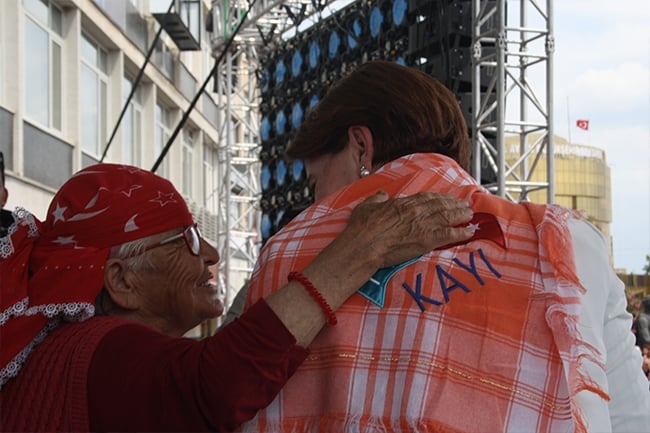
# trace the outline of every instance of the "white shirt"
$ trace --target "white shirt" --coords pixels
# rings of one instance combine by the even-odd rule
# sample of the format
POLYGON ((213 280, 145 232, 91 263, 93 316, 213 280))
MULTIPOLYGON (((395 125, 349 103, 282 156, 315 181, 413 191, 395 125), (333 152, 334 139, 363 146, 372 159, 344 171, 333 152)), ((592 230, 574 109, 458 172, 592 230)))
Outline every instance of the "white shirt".
POLYGON ((650 433, 650 396, 649 383, 642 370, 642 357, 640 352, 635 346, 635 340, 631 331, 632 315, 626 310, 627 304, 623 283, 618 279, 609 263, 607 243, 602 233, 589 223, 584 221, 572 220, 569 225, 573 241, 577 273, 586 291, 580 316, 579 329, 584 339, 606 355, 606 375, 587 360, 585 365, 590 374, 611 397, 609 403, 590 391, 582 391, 577 396, 577 401, 587 423, 589 432, 640 433, 650 433))

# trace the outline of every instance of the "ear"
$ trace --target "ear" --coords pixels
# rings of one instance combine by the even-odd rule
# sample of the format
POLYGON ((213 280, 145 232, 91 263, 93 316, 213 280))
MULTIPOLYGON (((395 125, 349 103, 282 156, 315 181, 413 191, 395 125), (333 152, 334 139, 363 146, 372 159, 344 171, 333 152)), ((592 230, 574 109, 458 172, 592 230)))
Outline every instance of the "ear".
POLYGON ((108 259, 105 265, 104 276, 104 285, 113 302, 122 309, 132 311, 139 309, 139 298, 135 289, 133 278, 133 274, 122 259, 113 258, 115 259, 108 259))
POLYGON ((374 143, 372 134, 370 130, 367 126, 355 125, 348 128, 348 141, 350 145, 355 153, 355 157, 358 157, 359 161, 359 165, 363 165, 371 170, 373 166, 374 148, 374 143))

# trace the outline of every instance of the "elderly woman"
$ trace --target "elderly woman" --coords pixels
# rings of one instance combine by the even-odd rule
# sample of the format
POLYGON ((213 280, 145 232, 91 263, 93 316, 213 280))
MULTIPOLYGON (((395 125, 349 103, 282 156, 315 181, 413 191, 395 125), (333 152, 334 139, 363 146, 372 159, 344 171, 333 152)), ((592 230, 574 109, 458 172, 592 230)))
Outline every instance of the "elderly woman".
POLYGON ((631 317, 627 312, 623 286, 611 269, 603 236, 575 212, 556 206, 517 204, 489 194, 466 173, 470 158, 470 144, 464 119, 454 95, 435 79, 419 71, 382 61, 365 64, 334 85, 301 125, 286 154, 304 161, 317 201, 272 238, 262 250, 248 290, 248 306, 282 284, 276 269, 299 270, 343 230, 353 208, 380 187, 396 197, 426 191, 447 193, 470 201, 475 215, 470 224, 477 232, 471 241, 430 252, 419 258, 379 270, 336 314, 338 325, 324 328, 311 345, 311 354, 275 400, 241 429, 252 432, 321 431, 352 432, 467 432, 650 431, 650 398, 630 329, 631 317))
POLYGON ((14 213, 16 223, 2 241, 1 280, 0 345, 0 424, 5 431, 229 431, 267 405, 308 355, 307 346, 326 322, 325 302, 332 313, 380 267, 402 261, 448 243, 468 239, 471 230, 452 227, 472 218, 466 202, 431 193, 390 200, 383 194, 374 195, 356 208, 345 231, 302 270, 302 278, 309 278, 318 289, 308 290, 293 280, 251 307, 245 315, 212 337, 198 341, 180 337, 203 320, 221 315, 223 308, 217 296, 210 267, 219 261, 218 252, 202 238, 181 195, 167 180, 135 167, 100 163, 76 173, 54 196, 43 224, 23 210, 14 213), (407 238, 409 234, 418 235, 415 243, 407 238))

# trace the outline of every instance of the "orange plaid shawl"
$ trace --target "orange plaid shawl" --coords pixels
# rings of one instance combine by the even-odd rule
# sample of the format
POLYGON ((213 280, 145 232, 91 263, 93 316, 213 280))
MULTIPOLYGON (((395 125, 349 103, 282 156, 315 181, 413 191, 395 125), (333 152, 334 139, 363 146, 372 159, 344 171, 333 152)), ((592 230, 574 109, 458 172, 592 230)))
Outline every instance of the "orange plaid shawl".
POLYGON ((567 219, 578 215, 561 207, 513 203, 489 194, 452 160, 436 154, 414 154, 395 160, 371 176, 364 178, 311 206, 275 236, 264 247, 248 288, 247 306, 284 284, 290 271, 303 269, 344 227, 354 206, 380 188, 395 197, 422 191, 444 192, 470 200, 474 211, 495 215, 505 237, 506 248, 484 239, 432 252, 395 273, 388 282, 384 309, 356 294, 337 313, 339 325, 325 328, 311 345, 311 354, 271 405, 242 427, 242 431, 315 432, 385 432, 486 432, 519 431, 534 432, 585 431, 585 424, 572 397, 585 388, 608 398, 579 368, 584 357, 604 366, 603 356, 581 339, 576 328, 583 289, 577 279, 567 219))

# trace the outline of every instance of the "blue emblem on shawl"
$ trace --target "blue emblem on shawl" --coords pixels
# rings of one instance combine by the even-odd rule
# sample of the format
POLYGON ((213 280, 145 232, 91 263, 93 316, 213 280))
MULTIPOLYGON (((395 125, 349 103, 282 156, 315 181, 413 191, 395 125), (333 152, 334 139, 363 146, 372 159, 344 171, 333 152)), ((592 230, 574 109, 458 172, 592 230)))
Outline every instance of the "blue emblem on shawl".
POLYGON ((394 266, 379 269, 357 292, 373 303, 382 308, 384 308, 386 288, 388 282, 395 273, 420 259, 421 256, 415 258, 394 266))

